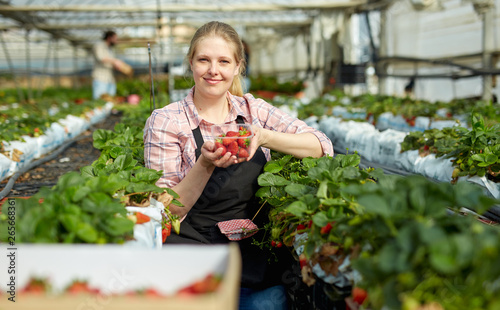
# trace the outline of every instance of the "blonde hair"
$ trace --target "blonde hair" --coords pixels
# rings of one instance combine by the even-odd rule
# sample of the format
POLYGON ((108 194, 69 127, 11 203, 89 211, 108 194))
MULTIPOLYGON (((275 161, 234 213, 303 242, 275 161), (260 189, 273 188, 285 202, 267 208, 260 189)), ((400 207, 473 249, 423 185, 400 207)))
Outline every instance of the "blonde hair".
POLYGON ((189 63, 192 61, 197 47, 200 41, 208 37, 220 37, 232 46, 234 51, 234 57, 236 62, 240 64, 239 73, 234 78, 232 84, 229 89, 230 93, 237 96, 243 96, 242 81, 241 77, 244 72, 246 66, 245 61, 244 49, 243 44, 238 34, 234 28, 227 24, 216 21, 211 21, 200 27, 195 33, 191 41, 187 55, 187 59, 189 63))

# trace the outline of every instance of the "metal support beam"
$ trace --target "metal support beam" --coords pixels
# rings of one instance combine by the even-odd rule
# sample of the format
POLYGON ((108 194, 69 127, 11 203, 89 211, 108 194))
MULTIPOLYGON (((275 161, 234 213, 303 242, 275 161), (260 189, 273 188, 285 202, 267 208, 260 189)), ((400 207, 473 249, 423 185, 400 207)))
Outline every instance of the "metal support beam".
MULTIPOLYGON (((338 9, 354 7, 367 4, 367 0, 345 0, 343 1, 305 1, 301 3, 286 4, 256 3, 233 4, 231 5, 207 4, 203 5, 199 4, 183 4, 177 3, 163 4, 160 11, 162 13, 202 12, 247 12, 276 11, 293 10, 338 9)), ((0 5, 0 13, 9 12, 124 12, 128 13, 147 12, 158 12, 158 6, 136 6, 96 5, 67 5, 63 6, 45 5, 28 5, 22 6, 0 5)))

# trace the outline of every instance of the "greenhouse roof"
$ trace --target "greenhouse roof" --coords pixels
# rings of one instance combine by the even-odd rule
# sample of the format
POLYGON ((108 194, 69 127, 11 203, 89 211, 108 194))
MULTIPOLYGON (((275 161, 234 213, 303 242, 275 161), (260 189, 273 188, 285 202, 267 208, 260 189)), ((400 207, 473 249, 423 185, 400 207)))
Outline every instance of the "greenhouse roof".
POLYGON ((34 0, 0 0, 0 29, 33 29, 56 39, 65 39, 75 46, 87 48, 102 36, 103 30, 112 29, 118 32, 121 42, 129 40, 131 44, 160 37, 168 37, 171 31, 178 41, 191 37, 193 29, 208 21, 217 20, 232 24, 237 30, 255 27, 266 27, 291 30, 310 25, 315 16, 328 10, 358 9, 365 6, 388 1, 347 0, 325 1, 289 0, 225 0, 209 3, 199 0, 104 0, 54 0, 50 1, 34 0))

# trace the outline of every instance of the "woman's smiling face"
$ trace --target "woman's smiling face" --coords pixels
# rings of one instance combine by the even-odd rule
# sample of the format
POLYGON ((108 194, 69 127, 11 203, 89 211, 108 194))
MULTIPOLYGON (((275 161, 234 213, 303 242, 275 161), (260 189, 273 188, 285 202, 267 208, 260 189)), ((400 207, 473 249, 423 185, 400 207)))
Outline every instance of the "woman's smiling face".
POLYGON ((238 75, 240 64, 236 62, 234 55, 234 49, 230 44, 220 37, 207 37, 199 42, 196 49, 190 64, 196 87, 196 92, 205 96, 212 97, 224 96, 232 84, 234 77, 238 75))

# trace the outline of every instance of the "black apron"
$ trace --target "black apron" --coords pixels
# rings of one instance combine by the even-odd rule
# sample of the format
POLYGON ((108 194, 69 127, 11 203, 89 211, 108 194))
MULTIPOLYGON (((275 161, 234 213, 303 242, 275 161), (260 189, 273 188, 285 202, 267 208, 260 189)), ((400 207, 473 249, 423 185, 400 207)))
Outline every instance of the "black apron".
MULTIPOLYGON (((263 167, 267 161, 260 146, 250 161, 232 165, 226 168, 215 168, 203 192, 198 200, 181 223, 179 235, 173 233, 166 239, 166 244, 218 244, 231 242, 228 238, 220 232, 217 223, 223 221, 235 219, 252 219, 260 207, 259 200, 254 196, 258 188, 257 178, 263 171, 263 167)), ((258 233, 251 237, 238 241, 242 258, 242 272, 241 287, 264 288, 278 284, 283 274, 276 265, 268 250, 252 244, 253 239, 260 241, 264 240, 264 224, 268 222, 268 213, 265 206, 257 215, 253 221, 260 229, 258 233)), ((204 141, 198 126, 193 132, 197 146, 196 153, 196 159, 200 156, 204 141)), ((245 123, 239 115, 236 121, 240 124, 245 123)))

